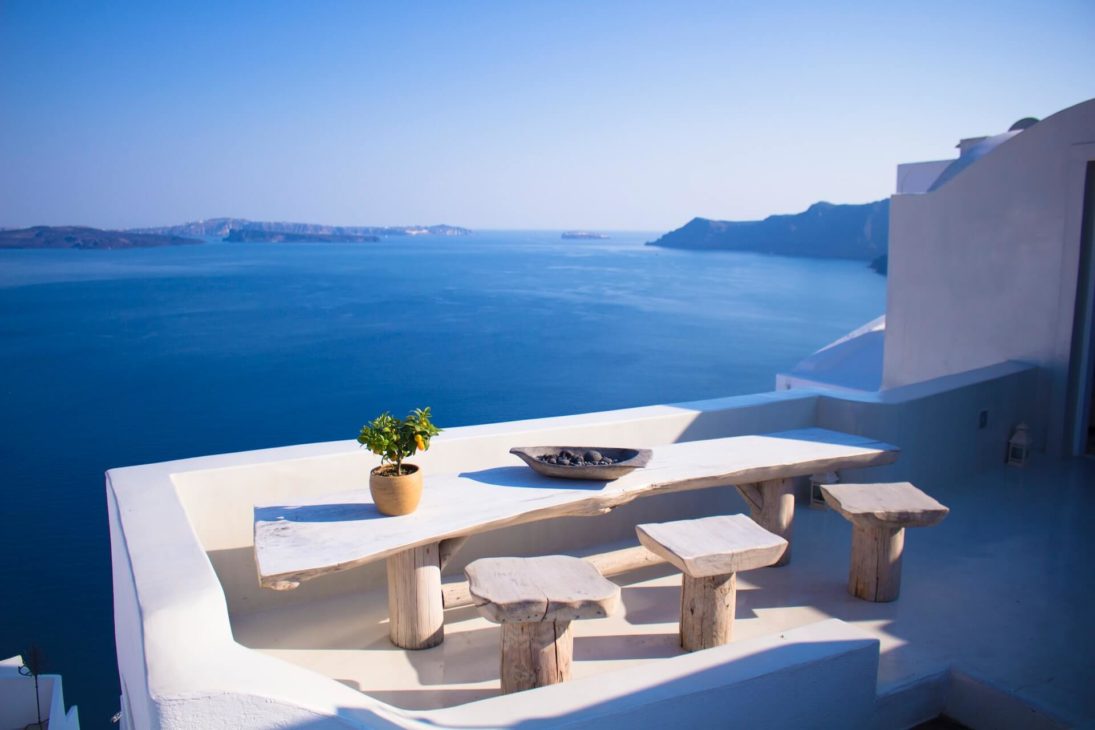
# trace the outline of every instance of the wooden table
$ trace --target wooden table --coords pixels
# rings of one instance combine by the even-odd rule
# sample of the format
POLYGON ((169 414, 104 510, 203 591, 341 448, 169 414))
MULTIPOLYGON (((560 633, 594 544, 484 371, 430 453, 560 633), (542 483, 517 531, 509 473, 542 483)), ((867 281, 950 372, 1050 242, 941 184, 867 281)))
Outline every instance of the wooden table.
POLYGON ((555 517, 600 515, 643 496, 703 488, 736 486, 751 506, 753 518, 765 528, 790 541, 794 500, 791 479, 815 473, 885 464, 895 461, 900 451, 892 445, 853 435, 813 428, 786 432, 677 443, 654 447, 649 465, 612 482, 567 481, 542 477, 523 464, 455 474, 427 476, 422 501, 416 513, 389 518, 376 511, 367 488, 283 504, 254 506, 255 556, 261 586, 277 590, 295 589, 301 581, 386 558, 388 570, 390 633, 393 643, 404 648, 427 648, 443 639, 443 614, 440 573, 447 559, 467 536, 479 532, 555 517))

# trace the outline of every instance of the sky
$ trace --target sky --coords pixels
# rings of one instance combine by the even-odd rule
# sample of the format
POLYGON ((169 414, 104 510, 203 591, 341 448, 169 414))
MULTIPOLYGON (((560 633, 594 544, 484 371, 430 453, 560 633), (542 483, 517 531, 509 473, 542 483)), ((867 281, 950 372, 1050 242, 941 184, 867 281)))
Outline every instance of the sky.
POLYGON ((856 204, 892 194, 897 163, 953 157, 958 138, 1002 132, 1022 116, 1044 117, 1095 96, 1095 2, 730 2, 163 2, 55 2, 0 0, 0 226, 83 225, 110 228, 162 225, 221 216, 351 225, 450 224, 482 229, 670 230, 697 216, 738 221, 803 210, 816 200, 856 204))

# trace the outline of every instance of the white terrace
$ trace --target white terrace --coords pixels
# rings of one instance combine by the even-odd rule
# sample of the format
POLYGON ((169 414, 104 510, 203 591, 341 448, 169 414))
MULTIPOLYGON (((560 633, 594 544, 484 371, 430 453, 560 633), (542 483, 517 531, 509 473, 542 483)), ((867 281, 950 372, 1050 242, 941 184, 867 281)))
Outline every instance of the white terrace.
MULTIPOLYGON (((777 393, 447 430, 419 461, 427 477, 465 517, 468 539, 446 564, 445 578, 459 583, 464 564, 482 556, 589 555, 636 546, 636 524, 747 511, 738 491, 750 470, 688 473, 695 464, 677 462, 673 484, 708 487, 623 499, 619 489, 666 486, 652 474, 660 454, 709 454, 712 439, 820 428, 898 447, 897 461, 841 462, 840 482, 909 481, 951 509, 941 525, 908 531, 900 597, 890 604, 858 600, 847 593, 851 527, 838 513, 810 505, 801 471, 797 471, 798 508, 781 496, 779 520, 794 518, 793 557, 788 566, 759 568, 739 575, 733 642, 684 655, 676 642, 681 575, 663 563, 615 574, 624 607, 608 618, 574 621, 573 678, 565 683, 504 695, 499 694, 499 628, 457 601, 442 613, 445 641, 429 650, 405 651, 390 644, 385 566, 383 550, 355 554, 291 591, 260 588, 254 545, 256 505, 338 504, 339 495, 364 489, 373 461, 352 442, 317 444, 111 470, 107 477, 123 724, 130 728, 281 728, 666 727, 689 726, 906 728, 943 714, 976 728, 1095 726, 1095 644, 1089 608, 1095 595, 1089 562, 1095 539, 1087 524, 1095 506, 1095 462, 1081 456, 1095 445, 1095 111, 1093 99, 993 142, 978 155, 924 168, 917 185, 892 198, 887 316, 780 377, 777 393), (597 508, 507 527, 501 507, 462 475, 520 468, 511 446, 580 445, 652 448, 651 473, 577 502, 597 508), (1008 438, 1022 421, 1032 426, 1036 454, 1024 469, 1003 466, 1008 438)), ((406 546, 453 533, 410 536, 406 546)), ((570 499, 550 491, 541 495, 555 506, 570 499)))
MULTIPOLYGON (((1091 461, 1049 462, 1019 471, 1001 465, 1007 425, 1021 417, 1034 371, 1019 365, 1003 366, 907 388, 854 398, 799 391, 552 419, 452 429, 420 460, 430 476, 516 463, 506 450, 514 444, 583 443, 641 446, 812 427, 861 432, 903 447, 896 464, 840 474, 843 481, 911 479, 952 508, 946 522, 908 537, 902 598, 886 605, 858 601, 846 593, 850 530, 838 514, 800 504, 796 512, 795 555, 790 567, 756 570, 740 577, 735 642, 686 656, 677 645, 680 575, 663 564, 620 575, 625 609, 610 618, 576 623, 574 682, 502 697, 498 688, 498 628, 465 607, 445 612, 446 641, 437 648, 408 653, 389 644, 384 562, 319 577, 285 593, 259 588, 253 553, 254 504, 363 487, 372 461, 351 442, 311 445, 114 470, 109 473, 111 528, 115 554, 116 626, 126 714, 132 727, 445 727, 512 726, 536 720, 584 727, 614 716, 638 727, 660 725, 668 714, 682 713, 698 722, 726 713, 764 719, 769 726, 907 726, 943 712, 979 727, 994 710, 1004 720, 1057 728, 1095 718, 1095 705, 1083 689, 1095 682, 1091 661, 1069 647, 1092 643, 1085 612, 1093 591, 1084 567, 1093 538, 1076 524, 1093 502, 1091 461), (990 427, 977 429, 979 408, 993 404, 990 427)), ((659 495, 622 506, 609 515, 550 520, 474 535, 445 570, 457 577, 466 561, 484 555, 580 554, 635 544, 635 523, 746 510, 733 488, 659 495)))

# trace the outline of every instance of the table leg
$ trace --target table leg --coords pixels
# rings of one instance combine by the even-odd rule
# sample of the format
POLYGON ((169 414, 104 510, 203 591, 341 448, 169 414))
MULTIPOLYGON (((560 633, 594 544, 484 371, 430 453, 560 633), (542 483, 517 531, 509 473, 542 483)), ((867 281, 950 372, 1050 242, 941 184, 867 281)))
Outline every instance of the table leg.
POLYGON ((501 678, 501 687, 503 694, 564 682, 570 678, 573 644, 573 635, 570 628, 570 621, 543 621, 545 622, 502 623, 501 678))
POLYGON ((696 651, 726 644, 731 640, 736 600, 736 573, 696 578, 682 574, 681 615, 679 630, 681 646, 687 651, 696 651))
POLYGON ((752 519, 765 529, 787 540, 789 546, 774 566, 782 566, 790 563, 792 542, 792 531, 795 501, 793 480, 788 478, 765 481, 755 484, 739 485, 738 490, 749 505, 752 519))
POLYGON ((462 537, 448 538, 443 540, 438 544, 439 550, 439 561, 442 572, 448 563, 463 546, 467 542, 468 536, 460 536, 462 537))
POLYGON ((904 528, 865 526, 853 523, 852 547, 848 589, 851 594, 862 599, 875 602, 889 602, 898 599, 901 576, 901 562, 904 538, 904 528))
POLYGON ((425 649, 441 644, 444 638, 439 544, 432 543, 391 555, 387 560, 389 618, 389 633, 392 643, 399 647, 407 649, 425 649))

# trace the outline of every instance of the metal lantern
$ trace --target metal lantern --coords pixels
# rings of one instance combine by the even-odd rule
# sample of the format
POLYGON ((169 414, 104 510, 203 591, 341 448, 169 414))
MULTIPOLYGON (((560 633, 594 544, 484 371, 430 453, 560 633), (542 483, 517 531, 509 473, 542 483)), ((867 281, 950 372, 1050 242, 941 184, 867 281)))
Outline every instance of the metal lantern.
POLYGON ((838 475, 834 472, 826 472, 824 473, 817 473, 810 476, 810 506, 814 508, 824 508, 826 504, 820 488, 823 485, 837 484, 839 480, 838 475))
POLYGON ((1031 443, 1031 438, 1029 432, 1029 427, 1024 423, 1020 423, 1015 429, 1008 442, 1008 447, 1006 463, 1011 466, 1023 467, 1026 464, 1029 454, 1031 443))

